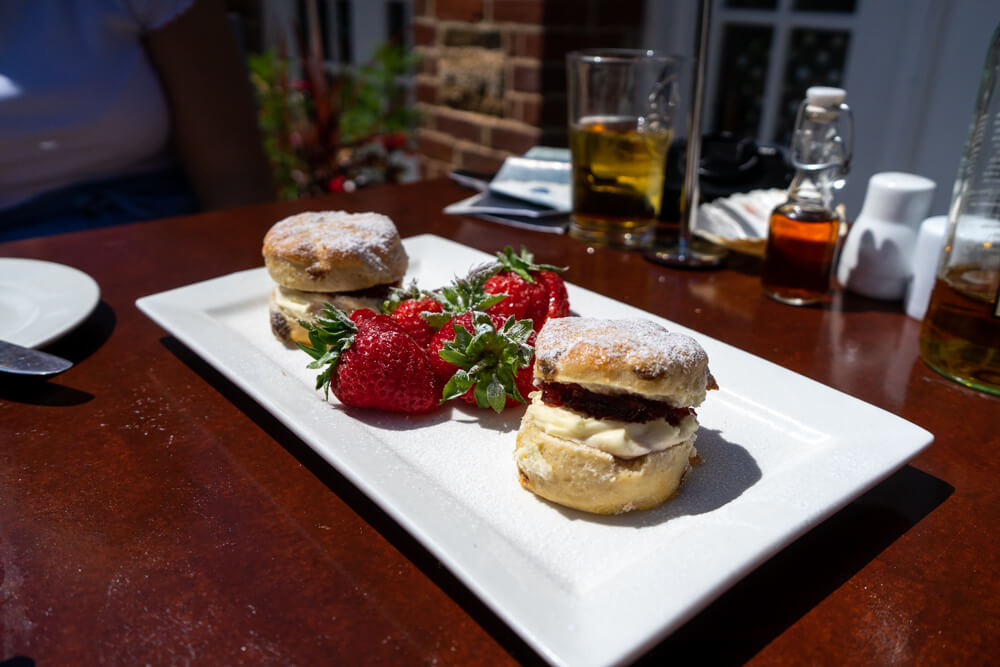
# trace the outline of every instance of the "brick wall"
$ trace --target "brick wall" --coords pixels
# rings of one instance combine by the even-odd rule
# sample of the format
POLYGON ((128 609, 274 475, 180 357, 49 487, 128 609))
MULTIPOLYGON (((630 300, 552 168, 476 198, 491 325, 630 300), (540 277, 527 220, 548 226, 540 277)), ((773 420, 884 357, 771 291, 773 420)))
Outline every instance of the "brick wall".
POLYGON ((496 171, 506 156, 520 154, 535 145, 566 146, 567 134, 565 55, 569 50, 592 47, 640 47, 645 0, 414 0, 414 39, 422 64, 416 80, 416 97, 421 119, 417 137, 423 176, 438 177, 457 167, 485 172, 496 171))

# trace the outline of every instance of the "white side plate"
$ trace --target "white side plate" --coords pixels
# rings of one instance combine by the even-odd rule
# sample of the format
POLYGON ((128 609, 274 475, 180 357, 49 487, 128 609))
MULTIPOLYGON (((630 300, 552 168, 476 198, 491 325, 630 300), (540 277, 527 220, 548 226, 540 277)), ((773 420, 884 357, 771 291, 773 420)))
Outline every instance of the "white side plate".
POLYGON ((80 323, 95 309, 100 297, 100 290, 96 282, 87 274, 70 266, 41 260, 17 258, 0 258, 0 339, 26 347, 40 347, 53 341, 80 323))
MULTIPOLYGON (((348 409, 314 391, 314 372, 304 369, 309 357, 277 342, 269 331, 266 302, 272 284, 264 268, 234 274, 139 299, 136 306, 253 397, 396 519, 549 662, 570 665, 611 665, 636 658, 776 552, 903 465, 933 440, 928 432, 889 413, 713 339, 576 286, 567 286, 575 314, 610 318, 647 317, 696 337, 708 352, 712 370, 720 386, 697 412, 702 426, 696 446, 705 461, 691 472, 677 497, 656 510, 611 517, 592 516, 545 502, 519 487, 511 454, 523 408, 499 416, 462 405, 424 416, 404 416, 348 409)), ((424 288, 439 287, 489 256, 436 236, 424 235, 403 240, 411 259, 410 275, 424 288)))

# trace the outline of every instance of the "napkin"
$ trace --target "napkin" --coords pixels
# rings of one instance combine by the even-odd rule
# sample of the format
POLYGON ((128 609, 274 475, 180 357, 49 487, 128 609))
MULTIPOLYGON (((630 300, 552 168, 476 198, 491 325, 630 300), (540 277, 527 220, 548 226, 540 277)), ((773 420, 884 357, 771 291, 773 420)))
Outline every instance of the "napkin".
POLYGON ((716 243, 738 251, 759 255, 763 254, 767 238, 770 215, 774 208, 786 200, 787 192, 782 189, 764 189, 742 193, 738 193, 703 204, 699 208, 691 229, 692 233, 716 243))

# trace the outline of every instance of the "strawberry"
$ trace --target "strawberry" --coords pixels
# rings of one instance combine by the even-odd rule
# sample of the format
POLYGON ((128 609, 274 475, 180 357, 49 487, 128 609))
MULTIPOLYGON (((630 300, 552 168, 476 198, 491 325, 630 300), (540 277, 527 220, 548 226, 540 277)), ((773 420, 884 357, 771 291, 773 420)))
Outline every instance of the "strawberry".
POLYGON ((423 317, 423 313, 438 313, 442 311, 442 305, 430 296, 415 300, 409 300, 402 303, 391 315, 411 336, 421 347, 426 348, 432 336, 436 333, 436 329, 429 325, 423 317))
POLYGON ((457 316, 474 311, 484 312, 507 297, 505 294, 491 294, 484 291, 483 284, 499 269, 495 262, 474 266, 464 278, 455 277, 450 284, 428 294, 441 304, 440 312, 422 314, 423 319, 437 331, 457 316))
POLYGON ((535 335, 529 320, 516 321, 512 318, 478 311, 470 311, 454 318, 432 338, 428 351, 434 371, 446 383, 442 395, 444 401, 460 395, 468 403, 500 412, 506 407, 526 402, 524 396, 532 390, 533 343, 535 335))
POLYGON ((548 301, 547 318, 557 318, 569 316, 570 311, 567 290, 564 282, 562 278, 558 273, 548 270, 541 270, 534 273, 533 276, 546 287, 548 294, 548 301))
POLYGON ((390 297, 382 305, 382 311, 397 320, 421 346, 426 348, 435 332, 457 315, 474 310, 484 311, 505 298, 506 294, 488 294, 483 289, 483 283, 499 269, 497 263, 493 262, 472 268, 465 278, 455 278, 448 286, 432 291, 418 290, 415 280, 407 289, 391 289, 390 297))
POLYGON ((534 330, 539 331, 548 317, 563 317, 569 314, 569 305, 564 283, 557 273, 566 269, 544 264, 535 264, 533 255, 523 246, 519 257, 509 246, 498 254, 498 271, 486 281, 483 288, 489 294, 506 294, 507 298, 491 308, 489 312, 522 319, 532 319, 534 330))
POLYGON ((327 399, 331 389, 340 402, 347 406, 407 413, 431 412, 439 403, 442 385, 433 370, 426 352, 392 317, 364 309, 356 311, 349 316, 327 303, 315 325, 302 322, 309 332, 309 345, 298 345, 315 360, 307 366, 312 369, 323 369, 317 378, 316 389, 323 388, 327 399))
POLYGON ((425 348, 437 329, 427 322, 425 313, 440 313, 444 309, 441 303, 433 294, 418 289, 415 281, 405 289, 395 288, 391 289, 389 298, 382 304, 382 312, 390 316, 402 326, 421 347, 425 348))
POLYGON ((505 317, 509 316, 518 319, 527 319, 532 321, 533 327, 540 328, 547 317, 548 293, 544 285, 534 280, 527 281, 517 274, 504 272, 491 277, 484 287, 487 292, 497 294, 507 294, 506 298, 491 308, 488 312, 505 317))

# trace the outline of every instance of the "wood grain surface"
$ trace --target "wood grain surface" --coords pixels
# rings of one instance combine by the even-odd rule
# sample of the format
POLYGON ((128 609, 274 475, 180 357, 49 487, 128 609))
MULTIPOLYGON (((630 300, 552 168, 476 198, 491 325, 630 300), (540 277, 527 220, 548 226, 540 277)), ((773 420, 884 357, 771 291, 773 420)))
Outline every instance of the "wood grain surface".
POLYGON ((918 358, 918 323, 903 315, 900 305, 841 294, 826 308, 793 308, 762 296, 758 259, 734 254, 720 271, 682 271, 647 262, 640 254, 590 247, 562 236, 520 230, 440 212, 469 193, 444 180, 362 190, 354 193, 1 244, 0 256, 37 258, 72 265, 95 277, 103 292, 98 308, 80 327, 46 349, 76 361, 75 368, 48 382, 0 376, 0 660, 16 664, 536 664, 542 659, 404 530, 255 402, 135 308, 138 297, 261 265, 260 243, 270 224, 298 210, 325 208, 380 212, 393 217, 403 236, 430 232, 491 253, 507 245, 527 245, 541 262, 568 266, 566 280, 690 327, 899 415, 933 432, 937 441, 919 457, 755 570, 639 661, 651 664, 698 661, 704 664, 986 664, 1000 660, 1000 539, 1000 399, 960 387, 929 370, 918 358))

